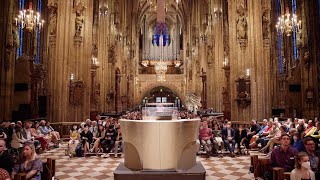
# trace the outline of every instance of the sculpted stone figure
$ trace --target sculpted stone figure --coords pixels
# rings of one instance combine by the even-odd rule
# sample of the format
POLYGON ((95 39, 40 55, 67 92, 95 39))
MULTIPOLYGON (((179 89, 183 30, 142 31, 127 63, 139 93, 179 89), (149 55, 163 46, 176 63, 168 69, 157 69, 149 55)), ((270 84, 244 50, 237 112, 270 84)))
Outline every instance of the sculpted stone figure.
POLYGON ((82 14, 78 14, 78 13, 76 14, 75 25, 76 35, 79 35, 80 37, 81 31, 83 26, 84 18, 82 14))
POLYGON ((239 15, 237 21, 237 27, 236 25, 237 31, 237 37, 239 40, 242 39, 246 39, 247 37, 247 21, 246 17, 244 13, 239 13, 239 15))
POLYGON ((52 8, 50 13, 49 16, 49 31, 50 35, 55 35, 56 33, 57 16, 56 11, 58 11, 54 8, 52 8))
POLYGON ((263 38, 268 38, 269 34, 269 15, 268 11, 264 11, 262 17, 262 30, 263 38))

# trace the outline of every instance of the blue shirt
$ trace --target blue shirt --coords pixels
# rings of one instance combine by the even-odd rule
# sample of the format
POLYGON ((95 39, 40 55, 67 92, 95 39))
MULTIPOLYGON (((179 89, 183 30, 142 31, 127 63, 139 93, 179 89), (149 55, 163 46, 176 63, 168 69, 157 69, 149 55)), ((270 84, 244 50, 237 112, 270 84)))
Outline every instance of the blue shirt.
POLYGON ((258 133, 258 135, 262 134, 268 127, 268 125, 263 125, 258 133))

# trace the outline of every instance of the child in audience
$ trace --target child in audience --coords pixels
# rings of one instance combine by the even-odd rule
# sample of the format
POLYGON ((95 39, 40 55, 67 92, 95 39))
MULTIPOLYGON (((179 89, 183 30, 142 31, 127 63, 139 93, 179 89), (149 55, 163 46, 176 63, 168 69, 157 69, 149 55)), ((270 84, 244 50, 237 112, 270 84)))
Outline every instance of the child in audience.
POLYGON ((69 157, 71 157, 75 154, 75 150, 77 146, 79 143, 79 135, 77 129, 77 125, 73 125, 72 128, 72 130, 70 130, 70 141, 68 143, 68 150, 67 155, 68 153, 69 157))
POLYGON ((308 154, 304 152, 301 152, 297 154, 295 158, 295 169, 292 170, 290 175, 290 179, 293 180, 315 180, 315 175, 313 171, 311 170, 309 158, 308 154))

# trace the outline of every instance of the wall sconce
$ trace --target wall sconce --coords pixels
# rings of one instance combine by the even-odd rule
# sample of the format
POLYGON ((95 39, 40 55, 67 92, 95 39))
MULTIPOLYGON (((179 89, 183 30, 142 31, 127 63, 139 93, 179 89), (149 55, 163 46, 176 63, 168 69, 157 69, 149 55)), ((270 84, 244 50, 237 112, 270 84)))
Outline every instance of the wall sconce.
POLYGON ((70 81, 71 83, 74 79, 74 75, 73 72, 70 76, 70 81))
POLYGON ((229 61, 227 56, 226 55, 224 62, 223 60, 223 65, 222 69, 226 70, 230 70, 230 66, 229 61))
POLYGON ((248 68, 247 67, 246 71, 245 75, 246 73, 246 78, 250 78, 250 69, 248 68))

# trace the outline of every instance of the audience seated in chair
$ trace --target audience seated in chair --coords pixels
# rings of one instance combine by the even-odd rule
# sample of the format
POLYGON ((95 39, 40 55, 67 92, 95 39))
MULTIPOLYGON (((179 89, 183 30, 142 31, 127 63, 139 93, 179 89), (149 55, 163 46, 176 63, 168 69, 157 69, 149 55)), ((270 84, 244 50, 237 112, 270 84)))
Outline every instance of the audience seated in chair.
POLYGON ((8 153, 6 149, 6 145, 5 141, 1 139, 0 142, 0 168, 4 169, 5 170, 10 174, 12 173, 12 169, 14 165, 14 160, 12 155, 8 153))
POLYGON ((89 152, 90 148, 90 144, 91 144, 93 139, 91 138, 93 138, 92 134, 89 130, 89 128, 87 124, 86 125, 85 123, 84 128, 80 135, 82 145, 83 145, 84 151, 84 155, 85 157, 88 150, 89 152))
POLYGON ((306 137, 303 139, 303 143, 305 147, 305 151, 309 158, 309 161, 311 169, 315 174, 317 178, 315 179, 320 179, 320 152, 316 150, 315 145, 316 145, 314 141, 311 137, 306 137))
POLYGON ((104 154, 100 157, 109 157, 109 154, 113 147, 114 147, 116 136, 116 132, 114 128, 114 125, 113 124, 109 124, 111 122, 107 123, 106 125, 106 132, 104 141, 101 143, 102 147, 106 150, 105 154, 104 154), (108 128, 107 125, 109 123, 108 128))
POLYGON ((245 154, 249 154, 249 143, 246 142, 248 142, 247 137, 247 130, 244 126, 244 125, 240 124, 242 125, 239 125, 239 128, 235 130, 235 140, 238 146, 239 152, 238 150, 239 154, 242 154, 241 150, 243 149, 246 150, 242 153, 245 154))
POLYGON ((280 138, 281 147, 275 149, 271 152, 271 156, 270 161, 271 167, 279 167, 283 168, 285 172, 288 172, 293 170, 294 166, 294 158, 297 153, 298 153, 294 148, 290 147, 290 136, 287 134, 282 134, 280 138))
POLYGON ((221 151, 224 150, 224 143, 222 139, 221 130, 219 127, 219 126, 216 122, 213 126, 212 134, 213 138, 213 147, 214 153, 218 153, 219 151, 219 146, 221 149, 221 151))
MULTIPOLYGON (((276 144, 280 144, 280 139, 281 135, 286 134, 286 128, 283 124, 282 126, 280 126, 279 130, 275 136, 269 140, 265 147, 264 146, 261 150, 262 152, 266 152, 268 148, 270 150, 267 152, 271 152, 276 144)), ((291 141, 290 142, 291 144, 291 141)))
POLYGON ((67 154, 70 156, 68 157, 73 157, 75 154, 75 150, 79 143, 79 136, 78 132, 77 125, 74 124, 72 127, 72 130, 70 130, 70 139, 68 143, 68 147, 67 154))
POLYGON ((222 131, 222 138, 224 142, 224 146, 227 147, 230 152, 230 156, 233 157, 235 157, 235 154, 234 153, 236 141, 235 140, 235 132, 233 128, 231 128, 231 123, 232 122, 228 121, 226 126, 222 131))
POLYGON ((292 170, 290 176, 290 180, 316 180, 314 172, 311 169, 310 165, 309 158, 308 154, 304 152, 301 152, 297 154, 295 158, 295 169, 292 170))
POLYGON ((97 131, 96 136, 93 136, 94 144, 90 151, 91 152, 97 152, 97 149, 101 143, 101 141, 105 139, 105 132, 103 124, 99 124, 98 127, 97 131))
POLYGON ((199 131, 199 136, 200 142, 203 146, 206 152, 208 157, 210 156, 212 148, 212 144, 210 139, 212 138, 212 129, 208 128, 208 123, 205 119, 202 123, 202 126, 199 131))
POLYGON ((26 173, 27 180, 28 179, 33 179, 40 180, 41 178, 41 173, 43 170, 43 166, 41 158, 36 154, 34 144, 32 143, 26 143, 23 148, 23 150, 22 157, 18 160, 14 166, 13 170, 12 177, 13 178, 15 174, 22 173, 26 173))

